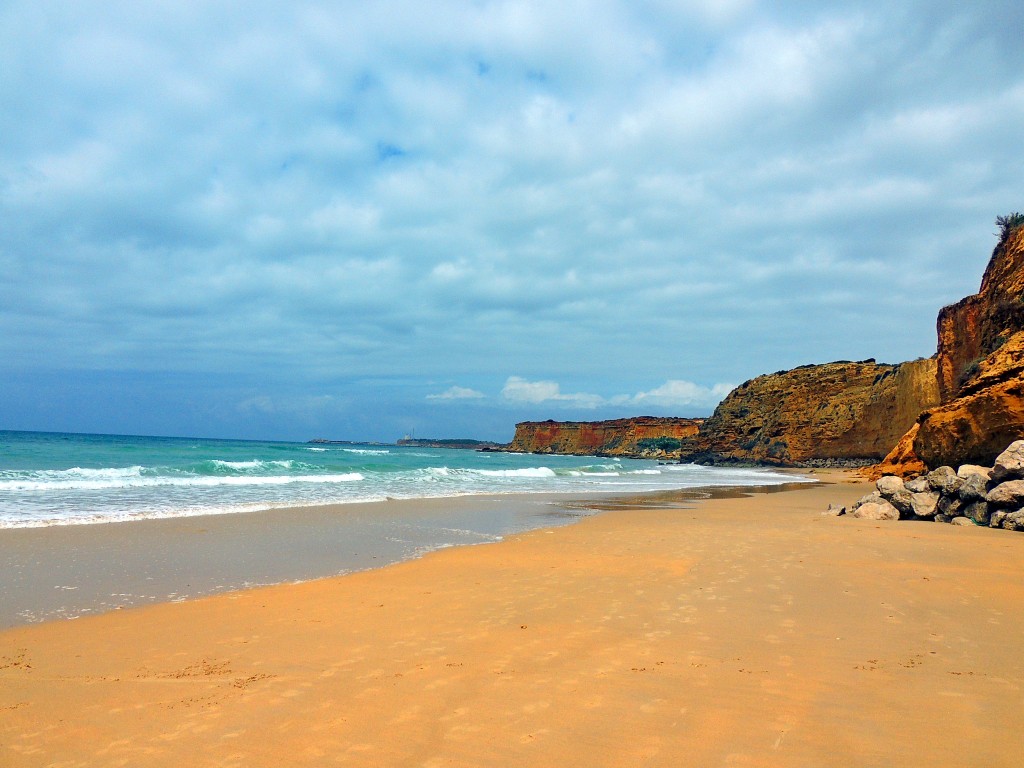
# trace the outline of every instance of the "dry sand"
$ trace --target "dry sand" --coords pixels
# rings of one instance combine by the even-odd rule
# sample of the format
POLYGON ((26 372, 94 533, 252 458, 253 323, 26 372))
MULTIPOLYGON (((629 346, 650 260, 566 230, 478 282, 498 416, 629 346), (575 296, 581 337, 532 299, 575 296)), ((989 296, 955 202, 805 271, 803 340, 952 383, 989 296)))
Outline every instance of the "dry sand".
POLYGON ((302 584, 277 586, 0 632, 0 765, 7 766, 406 766, 1020 766, 1024 757, 1024 535, 927 523, 881 523, 820 516, 829 501, 850 501, 866 492, 864 484, 840 484, 736 499, 717 499, 686 509, 613 511, 561 529, 534 531, 495 545, 450 549, 388 568, 302 584))

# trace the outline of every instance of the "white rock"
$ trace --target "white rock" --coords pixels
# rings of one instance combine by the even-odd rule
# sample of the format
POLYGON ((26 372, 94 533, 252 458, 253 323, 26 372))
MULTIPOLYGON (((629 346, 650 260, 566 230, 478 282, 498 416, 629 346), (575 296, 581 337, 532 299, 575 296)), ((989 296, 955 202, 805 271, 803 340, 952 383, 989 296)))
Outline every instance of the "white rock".
POLYGON ((923 518, 933 517, 936 513, 936 508, 940 497, 938 493, 931 491, 928 492, 914 493, 911 498, 911 505, 913 513, 916 517, 923 518))
POLYGON ((998 482, 1008 479, 1024 477, 1024 440, 1019 440, 1010 444, 1007 449, 996 458, 992 474, 992 479, 998 482))
POLYGON ((904 489, 904 483, 901 478, 894 476, 883 476, 876 481, 876 487, 879 494, 884 498, 889 499, 899 491, 904 489))
POLYGON ((987 501, 991 504, 998 507, 1018 507, 1024 504, 1024 480, 1011 480, 1002 483, 991 490, 987 496, 987 501))
POLYGON ((881 500, 876 502, 872 501, 860 505, 851 515, 855 518, 873 520, 899 520, 899 512, 895 507, 885 500, 881 500))
POLYGON ((960 479, 965 480, 973 476, 981 476, 986 482, 991 478, 993 470, 990 468, 978 465, 964 464, 957 469, 956 474, 960 479))

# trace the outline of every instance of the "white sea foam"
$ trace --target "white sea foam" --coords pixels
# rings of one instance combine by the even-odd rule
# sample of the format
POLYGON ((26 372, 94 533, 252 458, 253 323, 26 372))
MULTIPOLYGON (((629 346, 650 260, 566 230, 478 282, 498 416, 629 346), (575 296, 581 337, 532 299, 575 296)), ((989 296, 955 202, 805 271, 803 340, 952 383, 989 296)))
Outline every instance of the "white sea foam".
POLYGON ((344 452, 361 455, 390 455, 390 450, 368 449, 360 449, 346 448, 341 450, 344 452))
POLYGON ((556 472, 548 467, 534 467, 530 468, 494 470, 477 469, 468 471, 486 477, 513 477, 536 478, 548 478, 556 476, 556 472))
POLYGON ((229 461, 214 459, 208 462, 217 467, 238 471, 255 470, 267 470, 276 468, 287 469, 295 468, 296 464, 295 460, 273 460, 269 461, 263 460, 235 461, 229 461))
MULTIPOLYGON (((80 490, 100 490, 161 487, 197 487, 283 485, 297 483, 314 483, 319 484, 356 482, 364 480, 364 475, 358 472, 335 474, 309 475, 227 476, 147 476, 126 470, 89 470, 77 477, 69 470, 38 474, 61 475, 53 477, 0 480, 0 491, 27 492, 80 490)), ((129 468, 139 470, 143 468, 129 468)))

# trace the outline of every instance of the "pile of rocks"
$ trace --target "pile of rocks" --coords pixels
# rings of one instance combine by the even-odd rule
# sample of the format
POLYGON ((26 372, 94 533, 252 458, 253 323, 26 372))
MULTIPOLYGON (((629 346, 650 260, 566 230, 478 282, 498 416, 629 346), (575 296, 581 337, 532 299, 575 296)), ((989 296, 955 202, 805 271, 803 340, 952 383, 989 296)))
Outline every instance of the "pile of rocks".
POLYGON ((876 482, 876 491, 858 500, 848 509, 830 507, 830 514, 848 514, 852 517, 876 520, 894 520, 903 519, 932 520, 962 525, 980 525, 1011 530, 1024 530, 1024 439, 1011 444, 996 460, 992 468, 965 464, 956 470, 944 465, 925 475, 905 482, 896 476, 884 476, 876 482))

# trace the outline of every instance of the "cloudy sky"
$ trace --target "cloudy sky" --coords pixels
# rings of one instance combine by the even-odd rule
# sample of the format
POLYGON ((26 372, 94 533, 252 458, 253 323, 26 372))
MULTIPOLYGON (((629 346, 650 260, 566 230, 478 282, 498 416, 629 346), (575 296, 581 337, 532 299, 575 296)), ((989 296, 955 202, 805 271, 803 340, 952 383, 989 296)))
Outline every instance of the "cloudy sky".
POLYGON ((873 357, 891 363, 934 353, 937 308, 975 291, 995 240, 994 216, 1023 208, 1024 4, 1007 2, 758 2, 754 0, 675 0, 567 2, 29 2, 6 0, 0 14, 0 428, 238 437, 394 439, 408 433, 508 440, 515 420, 708 414, 730 387, 756 375, 808 363, 873 357))

